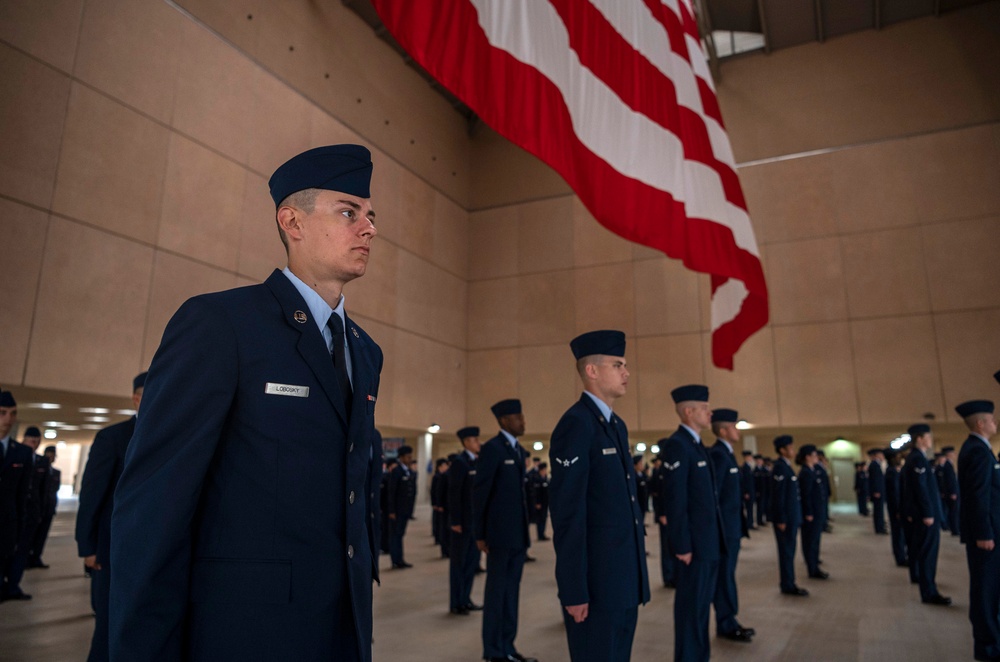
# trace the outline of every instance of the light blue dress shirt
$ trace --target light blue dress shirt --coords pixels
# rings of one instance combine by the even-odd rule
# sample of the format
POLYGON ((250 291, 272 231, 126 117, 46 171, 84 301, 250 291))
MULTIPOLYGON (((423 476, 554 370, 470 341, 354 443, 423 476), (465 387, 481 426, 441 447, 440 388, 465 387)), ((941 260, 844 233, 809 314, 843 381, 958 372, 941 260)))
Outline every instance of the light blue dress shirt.
POLYGON ((282 271, 304 299, 309 310, 323 337, 329 353, 333 354, 333 336, 328 324, 331 314, 338 315, 345 330, 343 341, 345 345, 345 352, 347 373, 353 388, 353 379, 352 360, 349 345, 346 338, 347 328, 344 310, 344 298, 342 294, 336 308, 331 308, 327 302, 314 290, 300 279, 286 267, 282 271))
POLYGON ((610 406, 602 400, 590 392, 585 390, 584 393, 589 396, 604 416, 606 420, 610 422, 612 419, 613 412, 610 406))

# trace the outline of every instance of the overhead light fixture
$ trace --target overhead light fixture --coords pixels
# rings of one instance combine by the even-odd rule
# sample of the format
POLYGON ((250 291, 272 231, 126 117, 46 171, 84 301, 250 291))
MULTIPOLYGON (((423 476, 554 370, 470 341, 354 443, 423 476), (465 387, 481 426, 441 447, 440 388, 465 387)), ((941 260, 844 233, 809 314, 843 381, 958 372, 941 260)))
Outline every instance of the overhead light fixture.
POLYGON ((646 451, 647 449, 647 445, 642 442, 638 442, 635 447, 637 452, 642 453, 646 451))
POLYGON ((135 409, 117 409, 114 413, 119 415, 132 416, 137 413, 135 409))
POLYGON ((78 410, 82 413, 87 414, 106 414, 110 413, 110 409, 106 408, 98 407, 82 407, 78 410))
POLYGON ((544 443, 540 441, 537 441, 533 443, 533 449, 536 451, 540 451, 544 449, 544 443))
POLYGON ((907 433, 905 433, 890 441, 890 447, 895 450, 897 450, 901 448, 907 443, 911 440, 911 436, 907 433))
POLYGON ((734 426, 739 430, 745 430, 752 429, 754 426, 746 420, 742 419, 737 422, 734 426))
POLYGON ((47 429, 44 433, 44 437, 47 439, 54 439, 57 437, 57 433, 55 429, 47 429))
POLYGON ((39 409, 48 410, 60 409, 61 405, 57 403, 41 403, 28 403, 23 406, 29 408, 35 408, 39 409))
POLYGON ((99 430, 103 429, 103 426, 95 424, 85 424, 79 427, 82 429, 87 430, 99 430))
POLYGON ((106 416, 90 416, 85 419, 91 422, 100 423, 109 422, 110 418, 106 416))
POLYGON ((55 421, 46 421, 41 424, 42 427, 51 428, 59 428, 65 425, 64 423, 55 421))
POLYGON ((659 445, 655 444, 650 448, 650 449, 653 454, 658 454, 660 453, 660 449, 659 445))
POLYGON ((441 428, 440 425, 436 424, 437 423, 433 423, 427 428, 427 432, 434 434, 439 432, 441 428))

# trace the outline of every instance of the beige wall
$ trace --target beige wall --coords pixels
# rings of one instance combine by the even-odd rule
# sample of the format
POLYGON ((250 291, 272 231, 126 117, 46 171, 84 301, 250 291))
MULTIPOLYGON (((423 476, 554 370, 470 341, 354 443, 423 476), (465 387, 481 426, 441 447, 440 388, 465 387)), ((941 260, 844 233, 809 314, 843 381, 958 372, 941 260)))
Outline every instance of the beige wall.
POLYGON ((710 366, 707 278, 601 229, 555 173, 481 125, 475 132, 392 50, 341 3, 180 0, 180 7, 157 0, 10 0, 0 4, 0 125, 0 282, 5 284, 0 385, 119 395, 151 358, 166 321, 184 297, 257 281, 284 263, 265 182, 275 167, 295 152, 320 143, 357 140, 373 146, 380 236, 367 277, 348 286, 348 306, 387 352, 377 422, 397 435, 437 421, 447 433, 467 423, 494 429, 487 406, 501 397, 520 396, 526 403, 530 439, 544 438, 579 390, 567 344, 575 333, 611 325, 627 332, 633 385, 618 409, 638 438, 653 439, 674 425, 667 392, 679 382, 706 381, 717 404, 735 406, 764 430, 894 429, 929 412, 952 421, 951 406, 967 397, 1000 397, 989 375, 1000 366, 1000 96, 999 3, 777 52, 742 57, 723 64, 719 94, 762 250, 772 298, 772 324, 748 341, 730 374, 710 366))

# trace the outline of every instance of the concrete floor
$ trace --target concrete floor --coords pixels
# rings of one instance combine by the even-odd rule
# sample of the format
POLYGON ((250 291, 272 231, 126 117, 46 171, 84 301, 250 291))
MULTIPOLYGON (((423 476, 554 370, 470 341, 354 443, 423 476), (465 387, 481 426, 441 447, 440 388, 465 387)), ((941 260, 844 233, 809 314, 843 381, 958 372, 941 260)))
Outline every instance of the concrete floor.
MULTIPOLYGON (((813 593, 805 599, 779 595, 775 546, 771 529, 758 530, 744 544, 738 568, 742 623, 758 631, 754 643, 744 644, 712 639, 714 660, 863 661, 935 662, 972 659, 971 627, 968 620, 968 576, 962 546, 950 534, 942 537, 938 576, 940 591, 956 601, 950 608, 921 605, 916 587, 909 584, 906 570, 894 566, 887 536, 874 536, 869 520, 847 510, 836 512, 835 533, 824 536, 822 557, 832 578, 825 582, 807 579, 801 556, 797 554, 799 584, 813 593)), ((473 662, 481 655, 480 616, 451 616, 447 609, 447 561, 440 559, 429 535, 429 511, 424 507, 411 524, 406 542, 407 558, 416 567, 403 571, 384 570, 382 586, 375 591, 375 660, 473 662)), ((59 513, 54 524, 46 557, 51 569, 28 571, 22 586, 34 600, 0 605, 0 661, 68 662, 86 659, 93 620, 89 608, 89 589, 72 541, 74 513, 59 513)), ((531 552, 539 561, 526 565, 522 585, 518 650, 546 662, 569 660, 553 575, 554 555, 551 543, 536 543, 531 552)), ((660 584, 657 533, 651 525, 647 542, 653 590, 652 601, 641 609, 632 658, 637 661, 672 660, 673 634, 672 614, 673 592, 660 584)), ((474 600, 481 603, 483 583, 481 575, 475 583, 474 600)))

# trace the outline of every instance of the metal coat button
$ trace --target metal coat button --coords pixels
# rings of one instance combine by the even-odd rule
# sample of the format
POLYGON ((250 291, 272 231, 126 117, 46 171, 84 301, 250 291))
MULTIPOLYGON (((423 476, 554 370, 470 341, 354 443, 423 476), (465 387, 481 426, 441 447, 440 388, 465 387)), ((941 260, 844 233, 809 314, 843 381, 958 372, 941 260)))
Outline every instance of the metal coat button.
POLYGON ((347 551, 348 557, 352 559, 354 554, 354 549, 352 545, 349 545, 347 551))
POLYGON ((355 492, 351 491, 349 495, 349 504, 353 504, 355 500, 355 492))

